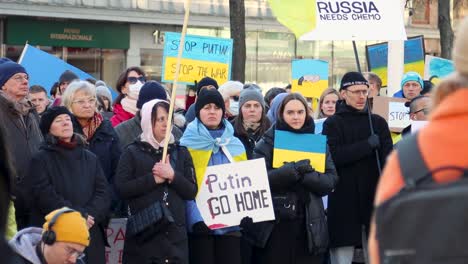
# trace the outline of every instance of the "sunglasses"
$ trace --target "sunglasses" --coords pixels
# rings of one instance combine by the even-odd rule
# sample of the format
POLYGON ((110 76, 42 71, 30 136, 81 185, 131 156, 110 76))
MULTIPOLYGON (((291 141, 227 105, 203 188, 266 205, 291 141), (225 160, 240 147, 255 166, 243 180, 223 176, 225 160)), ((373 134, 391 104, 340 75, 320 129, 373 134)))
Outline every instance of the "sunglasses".
POLYGON ((127 80, 130 84, 134 84, 138 81, 143 82, 141 83, 145 83, 146 82, 146 78, 143 76, 139 77, 128 77, 127 80))
POLYGON ((426 108, 423 108, 419 110, 414 112, 414 114, 418 114, 416 113, 423 111, 424 115, 428 115, 430 111, 430 110, 426 108))

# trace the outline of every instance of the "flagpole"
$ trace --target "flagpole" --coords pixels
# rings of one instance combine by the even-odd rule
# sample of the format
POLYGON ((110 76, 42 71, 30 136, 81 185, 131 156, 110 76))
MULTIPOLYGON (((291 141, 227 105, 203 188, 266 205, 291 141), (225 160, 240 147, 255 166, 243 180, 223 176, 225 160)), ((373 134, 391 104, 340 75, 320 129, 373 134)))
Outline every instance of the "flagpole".
MULTIPOLYGON (((371 134, 372 136, 374 133, 373 124, 371 116, 369 98, 366 99, 367 103, 367 111, 370 128, 371 134)), ((359 72, 362 73, 359 58, 357 48, 355 40, 352 41, 353 45, 353 48, 357 66, 359 72)), ((380 157, 379 153, 377 149, 375 149, 375 154, 377 163, 377 167, 379 172, 380 175, 382 170, 381 168, 380 157)))
POLYGON ((177 84, 179 76, 180 67, 181 61, 185 40, 187 28, 189 17, 190 6, 191 0, 186 0, 184 4, 185 13, 182 31, 180 40, 179 44, 178 55, 176 63, 176 70, 174 78, 171 97, 169 113, 168 114, 168 120, 163 151, 162 162, 163 164, 166 160, 166 159, 171 132, 172 118, 174 110, 176 95, 177 84))

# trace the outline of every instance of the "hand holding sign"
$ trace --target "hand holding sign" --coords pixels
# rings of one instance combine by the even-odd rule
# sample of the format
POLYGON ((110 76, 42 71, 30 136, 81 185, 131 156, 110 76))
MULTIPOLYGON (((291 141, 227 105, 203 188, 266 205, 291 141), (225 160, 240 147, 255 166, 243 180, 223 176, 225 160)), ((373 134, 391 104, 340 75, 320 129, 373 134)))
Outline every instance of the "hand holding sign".
POLYGON ((167 155, 167 156, 164 163, 161 161, 155 164, 153 171, 156 176, 169 181, 171 183, 174 178, 174 171, 170 163, 170 155, 167 155))
POLYGON ((254 222, 274 220, 274 214, 271 196, 264 159, 252 160, 212 166, 208 166, 199 192, 196 198, 196 202, 206 225, 211 229, 215 229, 239 225, 242 219, 247 216, 252 218, 254 222))

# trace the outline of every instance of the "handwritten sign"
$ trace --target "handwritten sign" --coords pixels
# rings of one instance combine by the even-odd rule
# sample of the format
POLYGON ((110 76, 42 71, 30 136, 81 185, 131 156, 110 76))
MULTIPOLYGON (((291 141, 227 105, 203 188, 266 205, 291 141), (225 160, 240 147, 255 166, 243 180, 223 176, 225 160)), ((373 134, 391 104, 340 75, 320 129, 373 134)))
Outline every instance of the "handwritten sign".
POLYGON ((426 56, 425 62, 424 79, 426 80, 430 80, 430 78, 432 82, 435 77, 439 80, 447 76, 455 71, 454 64, 452 60, 449 60, 433 56, 427 55, 426 56))
POLYGON ((237 226, 244 217, 251 217, 254 222, 266 221, 275 219, 267 173, 264 159, 257 159, 213 166, 208 167, 198 194, 196 200, 200 212, 207 226, 211 229, 217 229, 232 226, 237 226))
POLYGON ((325 170, 326 148, 326 136, 314 134, 299 134, 286 131, 275 130, 275 137, 273 155, 273 168, 279 168, 286 162, 297 161, 305 159, 309 159, 312 167, 317 171, 323 173, 325 170))
MULTIPOLYGON (((232 57, 233 43, 232 39, 217 38, 191 35, 186 35, 179 74, 179 83, 191 84, 207 76, 216 80, 220 85, 230 80, 232 57)), ((180 40, 180 33, 165 32, 165 41, 163 57, 162 82, 173 82, 175 74, 177 58, 180 40)))
POLYGON ((404 105, 404 102, 389 102, 389 106, 388 121, 389 127, 397 128, 401 128, 402 129, 410 125, 409 108, 404 105))
POLYGON ((324 90, 328 88, 328 69, 329 67, 328 62, 320 60, 308 59, 304 59, 300 60, 292 60, 292 91, 301 93, 304 97, 313 98, 320 98, 320 97, 324 90))
POLYGON ((124 244, 126 228, 127 218, 114 218, 110 220, 107 230, 106 228, 107 241, 111 247, 107 247, 105 252, 106 256, 106 264, 121 264, 122 262, 124 244))
POLYGON ((406 99, 400 98, 394 98, 388 97, 378 96, 373 98, 373 105, 372 112, 384 118, 388 123, 389 128, 391 132, 395 132, 400 133, 406 126, 410 125, 409 112, 409 108, 404 106, 406 99))

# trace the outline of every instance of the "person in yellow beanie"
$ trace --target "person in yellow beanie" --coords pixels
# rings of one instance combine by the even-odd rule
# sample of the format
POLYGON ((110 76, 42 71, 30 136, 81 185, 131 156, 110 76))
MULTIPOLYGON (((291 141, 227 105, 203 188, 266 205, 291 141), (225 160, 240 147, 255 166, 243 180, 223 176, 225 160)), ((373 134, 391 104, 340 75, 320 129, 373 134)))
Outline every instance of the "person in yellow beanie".
POLYGON ((90 236, 86 220, 82 217, 81 213, 67 207, 63 207, 48 214, 45 218, 46 222, 44 223, 43 228, 32 227, 24 229, 17 233, 13 239, 9 242, 10 247, 23 259, 21 263, 28 264, 66 264, 83 263, 84 251, 90 242, 90 236))

